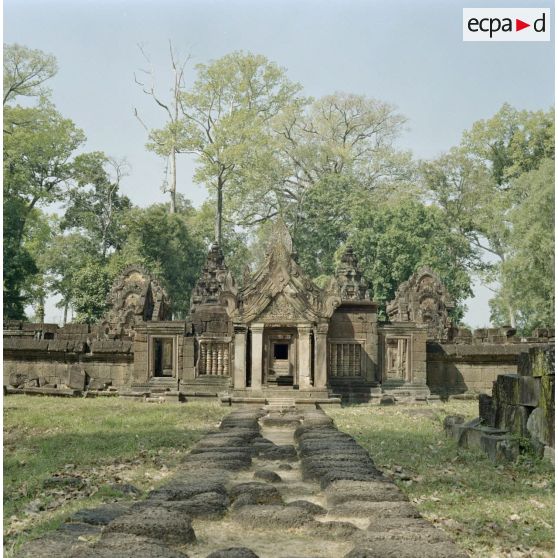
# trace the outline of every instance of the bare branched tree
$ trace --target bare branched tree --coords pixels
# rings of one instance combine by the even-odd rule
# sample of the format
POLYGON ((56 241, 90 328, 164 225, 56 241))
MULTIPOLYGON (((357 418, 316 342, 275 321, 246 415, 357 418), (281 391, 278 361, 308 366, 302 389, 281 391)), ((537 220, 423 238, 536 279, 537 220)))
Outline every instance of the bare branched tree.
POLYGON ((190 54, 181 60, 178 56, 169 39, 169 48, 170 58, 173 75, 173 81, 171 89, 171 97, 169 101, 163 100, 157 91, 154 68, 150 57, 142 44, 137 45, 148 67, 139 71, 145 76, 141 80, 134 72, 134 79, 137 85, 141 87, 143 92, 152 98, 157 105, 166 112, 166 127, 169 132, 165 137, 154 139, 149 128, 140 116, 138 110, 134 107, 134 114, 142 126, 148 133, 151 141, 155 141, 157 153, 165 156, 168 161, 165 180, 163 184, 163 190, 170 193, 170 212, 174 213, 176 209, 177 176, 176 155, 181 152, 178 146, 178 138, 180 121, 179 116, 180 93, 184 90, 184 74, 186 65, 191 59, 190 54), (170 181, 167 179, 170 172, 170 181))

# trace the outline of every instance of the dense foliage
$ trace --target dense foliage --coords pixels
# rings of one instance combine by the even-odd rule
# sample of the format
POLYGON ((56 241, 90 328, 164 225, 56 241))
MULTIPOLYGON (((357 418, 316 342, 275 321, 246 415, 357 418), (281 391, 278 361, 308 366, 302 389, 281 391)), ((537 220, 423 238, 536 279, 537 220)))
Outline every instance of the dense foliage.
MULTIPOLYGON (((474 123, 463 135, 461 143, 433 161, 418 161, 396 145, 407 119, 388 103, 360 95, 338 92, 316 99, 305 97, 301 85, 290 81, 285 70, 260 55, 235 52, 196 67, 196 78, 188 89, 182 77, 184 68, 172 57, 175 78, 172 104, 159 104, 169 112, 165 125, 149 130, 148 150, 171 159, 172 172, 176 175, 176 158, 187 152, 196 156, 194 180, 208 186, 211 198, 197 210, 172 187, 170 202, 139 208, 121 192, 121 182, 130 172, 126 164, 101 152, 83 153, 85 134, 53 106, 45 82, 57 72, 54 57, 19 45, 6 45, 4 57, 4 316, 24 319, 26 306, 33 305, 36 319, 44 319, 45 298, 57 294, 66 321, 70 308, 76 321, 95 321, 103 315, 109 285, 124 266, 141 262, 159 276, 171 297, 176 318, 188 313, 190 294, 210 243, 219 238, 230 268, 238 282, 262 260, 272 221, 279 214, 291 228, 299 263, 319 285, 334 272, 340 255, 348 244, 354 246, 373 297, 383 305, 393 297, 397 286, 423 264, 438 272, 456 302, 455 319, 462 318, 475 276, 495 291, 491 304, 493 323, 514 325, 524 332, 554 323, 554 111, 519 111, 505 104, 492 118, 474 123), (56 202, 61 209, 59 217, 44 211, 56 202)), ((146 91, 159 103, 153 88, 146 91)))

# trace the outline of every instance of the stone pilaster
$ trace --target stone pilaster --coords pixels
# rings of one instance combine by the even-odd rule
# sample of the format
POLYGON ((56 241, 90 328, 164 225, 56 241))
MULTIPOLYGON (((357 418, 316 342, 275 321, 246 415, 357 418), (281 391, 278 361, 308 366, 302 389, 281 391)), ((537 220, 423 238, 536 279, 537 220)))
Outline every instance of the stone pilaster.
POLYGON ((318 324, 316 329, 315 350, 315 358, 314 387, 319 388, 325 388, 327 384, 327 335, 329 324, 318 324))
POLYGON ((263 365, 263 336, 264 324, 259 323, 257 324, 252 324, 251 329, 252 334, 251 353, 251 384, 252 390, 260 390, 262 385, 263 365))
POLYGON ((246 386, 246 326, 235 326, 234 331, 235 334, 234 339, 234 367, 233 384, 235 389, 244 389, 246 386))
POLYGON ((311 326, 298 326, 298 382, 300 389, 309 389, 311 386, 310 382, 311 370, 311 345, 310 340, 311 326))

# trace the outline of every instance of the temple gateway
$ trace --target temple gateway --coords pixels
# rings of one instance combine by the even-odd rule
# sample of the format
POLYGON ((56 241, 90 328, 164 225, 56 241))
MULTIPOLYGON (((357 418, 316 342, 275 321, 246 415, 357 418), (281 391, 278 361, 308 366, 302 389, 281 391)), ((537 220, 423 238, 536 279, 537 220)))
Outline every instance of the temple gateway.
POLYGON ((148 271, 136 265, 125 269, 110 291, 108 315, 97 325, 69 324, 61 328, 54 324, 4 323, 4 385, 7 392, 86 393, 97 395, 114 392, 130 397, 162 397, 178 401, 199 397, 219 397, 224 404, 247 403, 324 404, 345 401, 380 401, 387 398, 423 400, 457 394, 489 392, 498 373, 516 371, 519 354, 534 344, 553 340, 554 331, 538 331, 535 338, 519 339, 510 327, 471 331, 453 326, 447 312, 454 306, 444 286, 433 271, 423 267, 398 288, 395 299, 387 305, 388 322, 378 322, 378 304, 371 300, 354 252, 348 246, 334 275, 323 290, 307 277, 295 260, 291 237, 283 221, 276 222, 264 264, 237 289, 218 244, 212 246, 192 295, 190 313, 185 320, 171 320, 170 305, 164 288, 148 271))

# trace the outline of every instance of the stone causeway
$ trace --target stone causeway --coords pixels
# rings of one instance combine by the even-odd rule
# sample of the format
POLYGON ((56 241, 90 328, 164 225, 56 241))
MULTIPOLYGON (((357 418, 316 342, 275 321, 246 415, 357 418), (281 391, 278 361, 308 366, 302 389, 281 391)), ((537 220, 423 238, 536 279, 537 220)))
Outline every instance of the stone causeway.
POLYGON ((239 408, 225 417, 217 429, 205 435, 184 457, 177 474, 140 501, 111 503, 77 512, 55 531, 25 544, 17 557, 99 558, 465 558, 468 554, 456 546, 446 533, 423 518, 398 487, 384 476, 366 450, 349 435, 338 430, 331 419, 319 408, 272 408, 255 409, 239 408))

